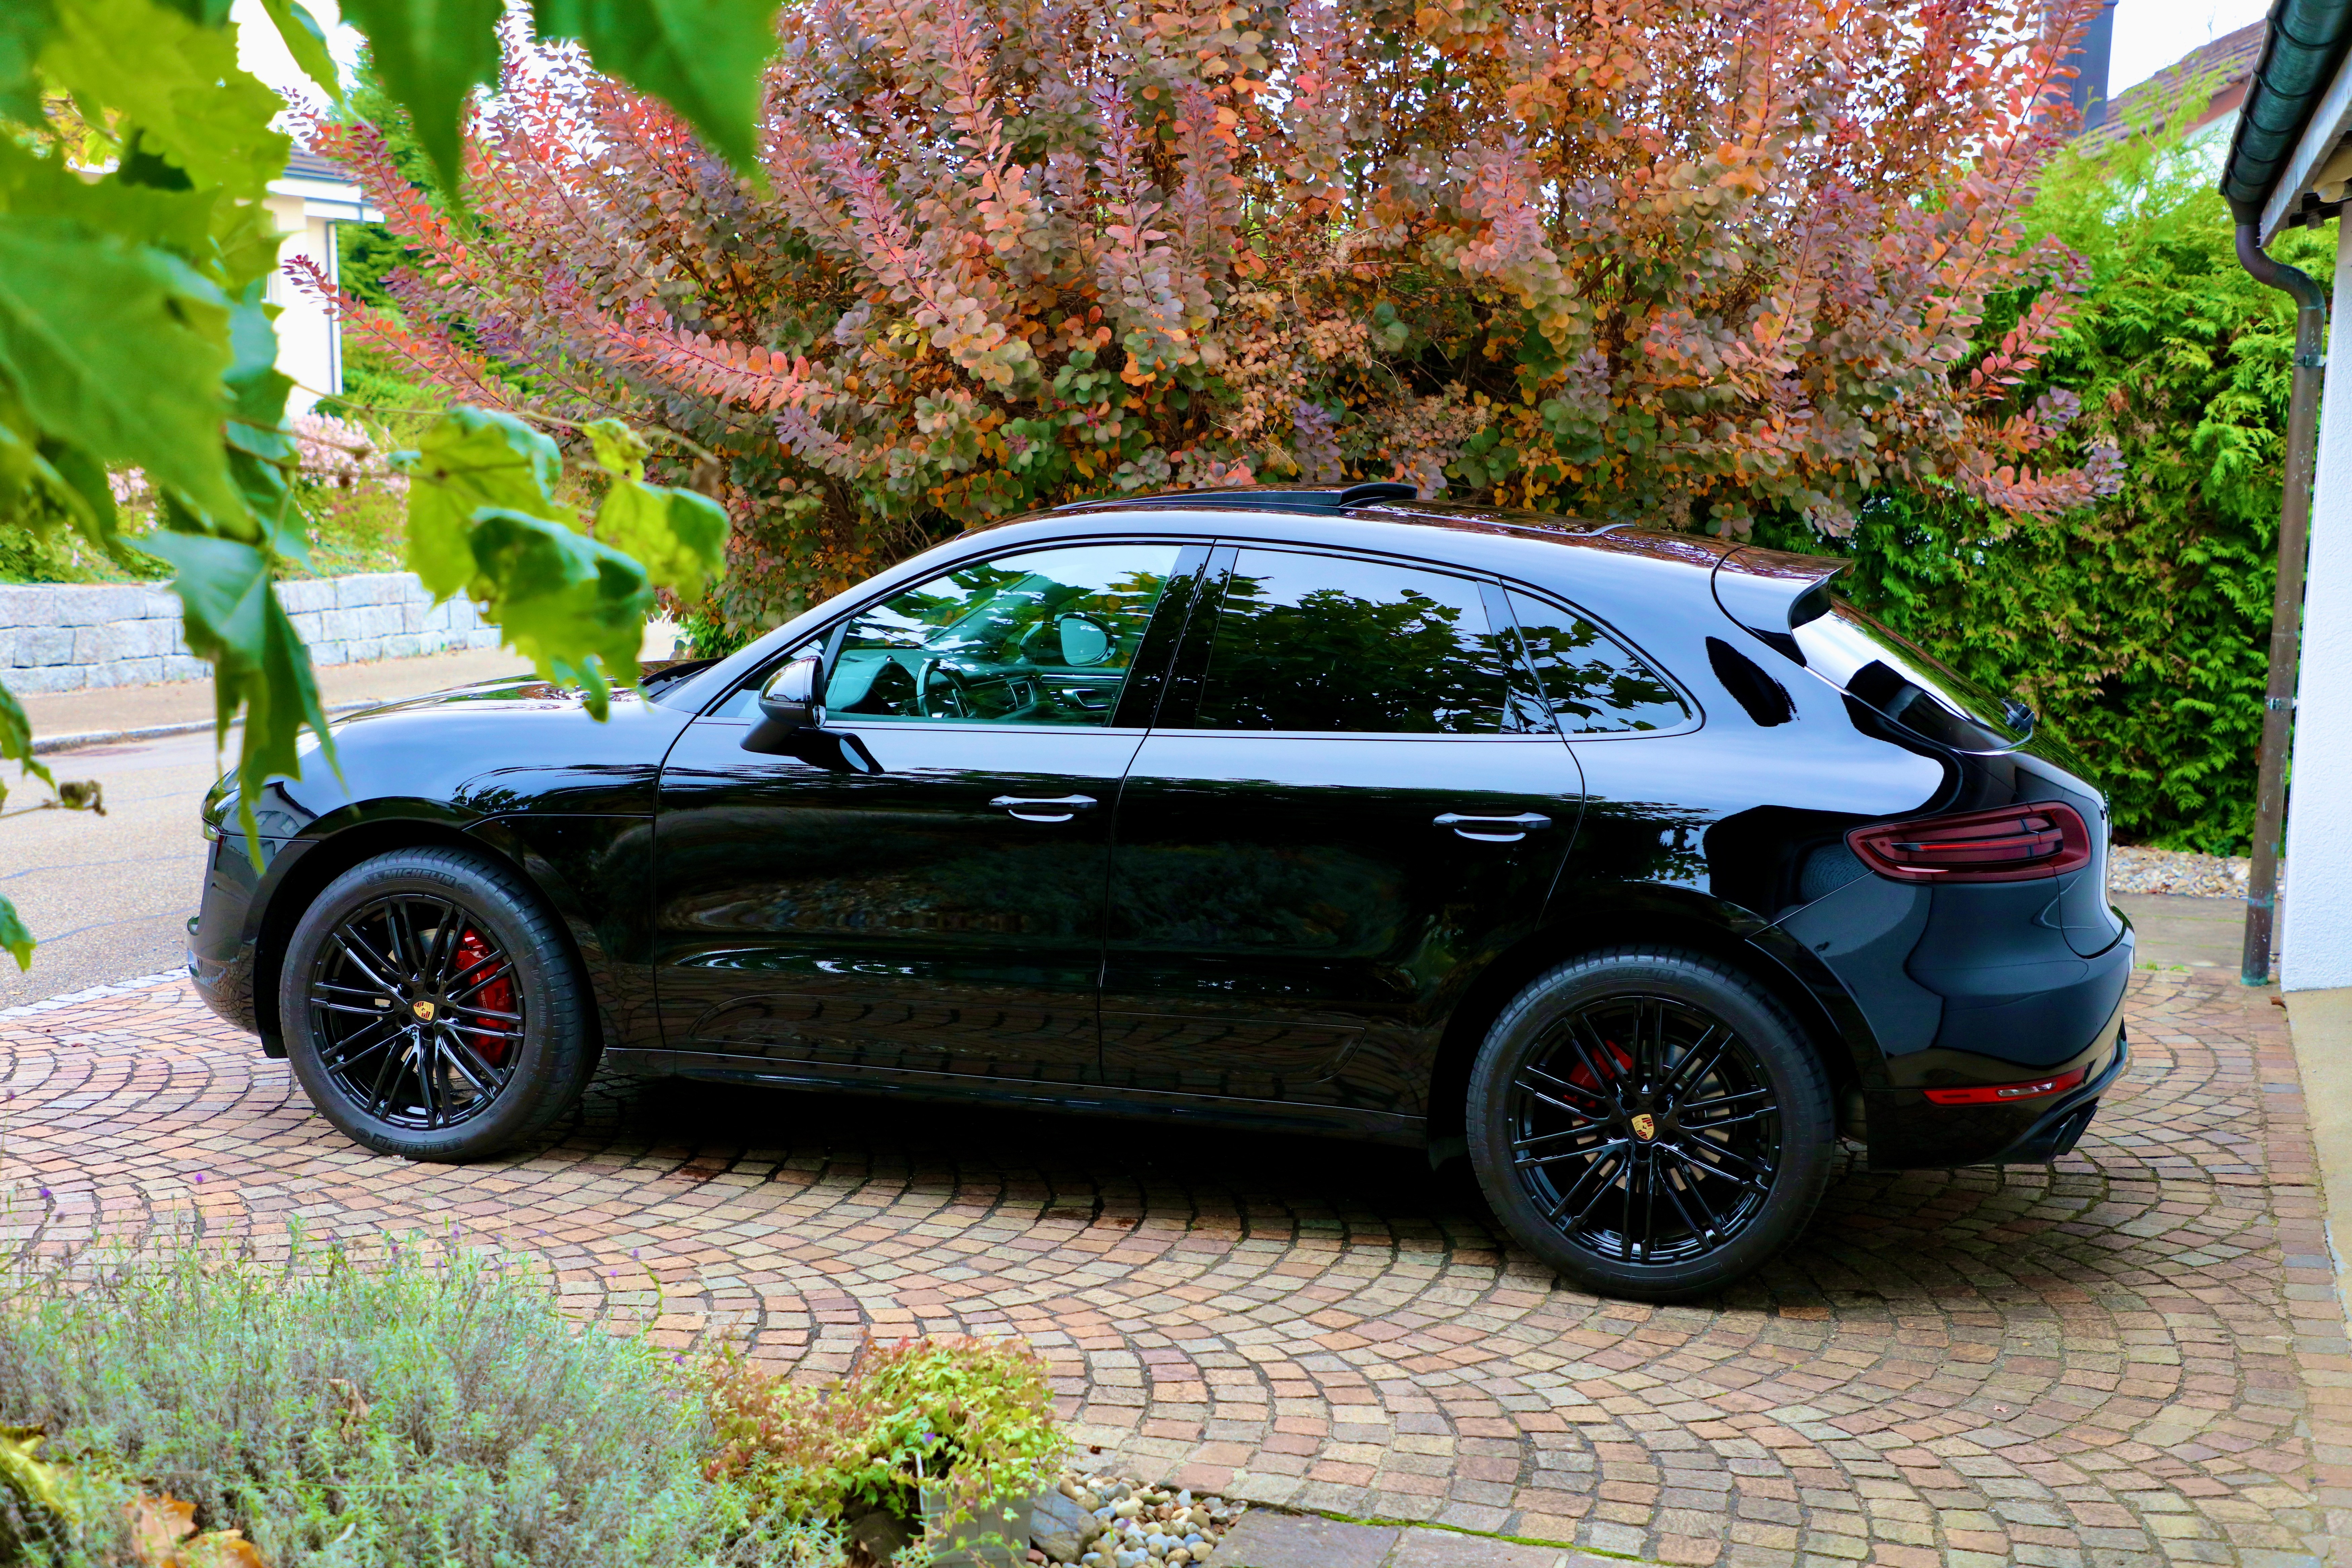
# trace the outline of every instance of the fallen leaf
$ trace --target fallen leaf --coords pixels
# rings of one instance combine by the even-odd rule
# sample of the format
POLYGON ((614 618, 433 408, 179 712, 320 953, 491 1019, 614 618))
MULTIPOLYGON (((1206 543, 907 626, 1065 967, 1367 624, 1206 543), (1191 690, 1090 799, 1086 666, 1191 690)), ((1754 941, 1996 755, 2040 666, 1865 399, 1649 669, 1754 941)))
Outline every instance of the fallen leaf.
POLYGON ((338 1430, 341 1436, 350 1439, 358 1426, 372 1412, 372 1406, 348 1379, 329 1378, 327 1382, 343 1413, 338 1430))
POLYGON ((194 1531, 194 1505, 173 1498, 141 1494, 123 1505, 131 1537, 135 1560, 152 1568, 165 1568, 175 1560, 177 1544, 194 1531))
POLYGON ((34 1511, 70 1521, 75 1515, 58 1485, 67 1473, 65 1468, 40 1460, 35 1456, 45 1436, 40 1427, 0 1426, 0 1488, 13 1493, 34 1511))
POLYGON ((197 1535, 172 1554, 165 1568, 266 1568, 261 1556, 239 1529, 230 1529, 197 1535))

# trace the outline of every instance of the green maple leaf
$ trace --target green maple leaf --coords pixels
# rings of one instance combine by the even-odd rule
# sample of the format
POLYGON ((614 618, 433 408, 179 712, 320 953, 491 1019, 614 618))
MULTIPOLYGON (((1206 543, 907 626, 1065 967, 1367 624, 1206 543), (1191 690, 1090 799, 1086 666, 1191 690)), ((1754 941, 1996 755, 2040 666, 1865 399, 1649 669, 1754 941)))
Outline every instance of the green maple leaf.
POLYGON ((730 524, 726 510, 716 502, 692 490, 652 486, 625 477, 615 479, 595 518, 596 538, 640 562, 653 584, 673 588, 687 604, 700 600, 707 579, 722 572, 730 524))
MULTIPOLYGON (((36 759, 31 749, 31 734, 29 720, 17 699, 7 688, 0 685, 0 761, 16 761, 24 772, 53 784, 49 770, 36 759)), ((5 797, 5 786, 0 786, 0 800, 5 797)))
POLYGON ((55 0, 11 0, 0 8, 0 115, 30 124, 41 120, 39 84, 34 69, 37 60, 55 28, 55 0))
POLYGON ((395 454, 394 461, 410 475, 407 560, 428 591, 441 600, 475 588, 481 574, 470 539, 478 510, 488 506, 561 522, 568 521, 551 495, 561 468, 561 455, 551 440, 508 415, 459 406, 427 431, 415 451, 395 454))
POLYGON ((643 479, 644 460, 651 449, 647 441, 623 420, 608 416, 589 423, 583 429, 590 437, 595 461, 609 473, 631 479, 643 479))
POLYGON ((172 563, 176 574, 173 586, 184 603, 185 637, 192 651, 214 663, 217 737, 223 741, 240 707, 246 710, 237 769, 240 821, 257 865, 257 837, 250 805, 270 776, 300 777, 299 743, 305 726, 317 733, 331 766, 334 752, 307 652, 272 589, 268 556, 249 544, 211 536, 159 529, 141 540, 141 547, 172 563))
POLYGON ((320 26, 308 9, 296 0, 259 0, 296 64, 340 107, 345 100, 340 78, 320 26))
POLYGON ((228 478, 219 424, 226 410, 220 377, 229 363, 227 300, 177 258, 59 219, 0 215, 0 367, 33 422, 47 435, 68 440, 109 466, 136 466, 215 517, 237 517, 243 509, 228 478))
POLYGON ((220 185, 239 200, 258 201, 286 166, 292 141, 269 124, 286 106, 274 91, 238 67, 234 30, 200 23, 149 0, 76 0, 57 9, 57 26, 38 58, 41 68, 80 99, 107 106, 141 132, 142 143, 199 186, 220 185))
POLYGON ((759 167, 757 136, 763 67, 778 47, 774 26, 778 0, 533 0, 534 29, 542 37, 572 37, 583 41, 598 68, 672 106, 706 142, 739 170, 756 176, 759 167))
POLYGON ((278 343, 268 308, 260 301, 261 285, 256 281, 231 310, 232 362, 223 379, 231 402, 225 429, 231 476, 276 555, 310 567, 308 521, 295 502, 291 480, 299 465, 299 446, 284 418, 286 399, 295 384, 276 368, 278 343))
POLYGON ((8 952, 17 963, 21 971, 28 970, 36 943, 30 931, 23 923, 12 903, 4 897, 0 897, 0 949, 8 952))
POLYGON ((607 417, 586 426, 597 463, 614 477, 612 487, 596 514, 594 532, 600 541, 629 554, 644 565, 652 583, 673 589, 688 604, 701 599, 707 579, 722 572, 730 521, 723 507, 695 491, 644 484, 644 459, 650 449, 647 441, 621 420, 607 417))
POLYGON ((17 217, 58 217, 136 243, 160 246, 199 268, 211 263, 216 253, 213 228, 219 190, 166 190, 149 185, 129 184, 115 177, 86 182, 63 159, 37 156, 13 139, 0 139, 0 210, 17 217))
POLYGON ((495 83, 501 54, 495 26, 505 10, 501 0, 343 0, 342 16, 367 36, 375 69, 387 93, 410 111, 418 139, 449 192, 457 193, 462 165, 462 129, 468 99, 474 88, 495 83))
POLYGON ((583 687, 591 712, 605 716, 610 678, 635 681, 645 618, 654 606, 653 590, 643 567, 625 554, 549 519, 507 509, 483 508, 470 533, 472 552, 489 586, 488 613, 500 626, 505 639, 554 682, 583 687))

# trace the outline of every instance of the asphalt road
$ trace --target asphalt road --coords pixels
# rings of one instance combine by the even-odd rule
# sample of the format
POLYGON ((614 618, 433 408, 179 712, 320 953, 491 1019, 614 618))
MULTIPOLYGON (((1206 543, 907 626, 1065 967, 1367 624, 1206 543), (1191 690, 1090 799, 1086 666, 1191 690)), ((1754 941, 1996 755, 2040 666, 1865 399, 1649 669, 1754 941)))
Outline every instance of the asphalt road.
MULTIPOLYGON (((145 742, 82 749, 44 758, 59 780, 97 779, 103 786, 107 815, 41 810, 0 823, 0 895, 10 899, 40 943, 28 973, 0 954, 0 1008, 179 966, 184 962, 184 923, 200 896, 205 848, 196 814, 203 796, 219 772, 209 731, 145 742)), ((18 780, 10 769, 10 805, 30 804, 47 795, 34 780, 18 780)))
MULTIPOLYGON (((59 781, 96 779, 104 786, 106 816, 47 810, 0 821, 0 894, 13 901, 39 942, 28 973, 0 953, 0 1009, 184 965, 186 921, 200 897, 205 847, 195 814, 218 771, 210 728, 196 732, 58 752, 42 757, 59 781)), ((203 720, 213 715, 213 684, 205 680, 24 698, 37 740, 203 720)), ((394 700, 528 669, 509 648, 488 648, 360 665, 331 666, 316 671, 322 700, 329 705, 394 700)), ((4 775, 11 798, 0 810, 31 805, 48 793, 11 768, 4 775)), ((647 658, 667 654, 667 635, 656 648, 649 627, 647 658)))

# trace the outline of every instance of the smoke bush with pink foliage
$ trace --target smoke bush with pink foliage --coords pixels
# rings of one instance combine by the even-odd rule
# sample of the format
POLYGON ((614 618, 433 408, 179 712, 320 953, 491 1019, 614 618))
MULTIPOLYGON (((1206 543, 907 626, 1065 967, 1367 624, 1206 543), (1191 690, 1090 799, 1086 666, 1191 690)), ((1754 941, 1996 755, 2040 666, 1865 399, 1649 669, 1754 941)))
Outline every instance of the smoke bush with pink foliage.
POLYGON ((672 114, 556 51, 515 64, 472 128, 462 224, 398 174, 383 138, 366 125, 314 123, 312 145, 354 172, 423 263, 397 283, 398 315, 337 298, 352 330, 468 401, 581 422, 608 414, 679 436, 677 467, 726 502, 736 523, 723 614, 739 629, 761 625, 946 531, 1047 504, 1163 486, 1397 477, 1458 499, 1744 534, 1763 516, 1842 532, 1876 487, 1949 491, 2020 516, 2051 517, 2114 486, 2112 454, 2088 454, 2035 377, 2083 283, 2079 257, 2023 237, 2017 216, 2066 131, 2064 36, 2096 2, 1915 0, 1168 0, 1149 10, 1104 0, 791 0, 780 17, 757 185, 708 153, 672 114), (1971 345, 1991 296, 2033 297, 1990 353, 1971 345))

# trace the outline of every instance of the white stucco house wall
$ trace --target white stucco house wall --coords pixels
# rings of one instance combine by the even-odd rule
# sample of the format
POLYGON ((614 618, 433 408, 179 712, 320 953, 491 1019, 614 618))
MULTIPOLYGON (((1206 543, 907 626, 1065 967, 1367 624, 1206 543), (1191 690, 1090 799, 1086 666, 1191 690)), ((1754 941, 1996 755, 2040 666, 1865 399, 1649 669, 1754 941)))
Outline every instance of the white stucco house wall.
MULTIPOLYGON (((307 413, 322 395, 342 392, 340 329, 323 307, 284 273, 285 263, 306 256, 331 279, 338 276, 333 226, 343 222, 379 221, 382 214, 365 205, 362 191, 336 166, 298 148, 284 175, 269 184, 268 205, 282 236, 278 268, 268 281, 267 299, 282 309, 275 322, 279 341, 278 368, 298 384, 289 402, 289 413, 307 413)), ((240 66, 292 101, 321 107, 327 95, 292 59, 260 0, 232 0, 231 17, 236 26, 240 66)), ((359 43, 357 33, 341 24, 336 0, 308 0, 308 9, 325 33, 330 48, 347 81, 359 43)))
POLYGON ((269 184, 267 204, 281 235, 278 268, 268 280, 266 299, 278 306, 278 368, 297 384, 289 400, 289 414, 307 413, 321 396, 342 392, 340 326, 319 300, 297 285, 284 268, 297 258, 308 258, 331 279, 339 277, 334 226, 338 223, 375 221, 382 215, 365 205, 362 189, 332 163, 298 149, 285 174, 269 184))

